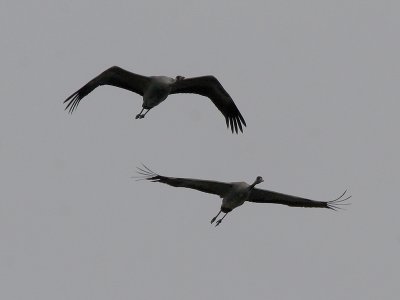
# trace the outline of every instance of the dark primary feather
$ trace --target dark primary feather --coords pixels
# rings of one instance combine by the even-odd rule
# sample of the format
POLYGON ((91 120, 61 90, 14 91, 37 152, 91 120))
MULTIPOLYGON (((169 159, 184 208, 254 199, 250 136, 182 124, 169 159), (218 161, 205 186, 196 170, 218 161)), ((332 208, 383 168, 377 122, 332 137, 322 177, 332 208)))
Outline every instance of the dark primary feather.
POLYGON ((248 202, 263 203, 271 203, 280 204, 297 207, 316 207, 327 208, 335 210, 340 209, 342 205, 346 205, 349 203, 343 203, 347 200, 352 197, 350 196, 343 198, 347 191, 344 192, 341 196, 336 199, 329 201, 317 201, 305 198, 289 195, 272 191, 265 190, 254 188, 251 192, 248 202))
POLYGON ((230 190, 232 184, 221 182, 215 181, 194 179, 186 178, 181 178, 162 176, 152 171, 143 165, 143 169, 138 167, 138 173, 144 177, 142 179, 148 180, 154 182, 159 182, 167 184, 171 186, 189 188, 197 190, 203 192, 217 195, 222 196, 230 190))
POLYGON ((104 85, 110 85, 129 90, 143 96, 144 90, 149 82, 150 80, 148 77, 136 74, 125 70, 119 67, 114 66, 108 69, 90 81, 80 89, 67 98, 64 103, 68 102, 68 103, 65 109, 68 109, 71 114, 76 108, 82 99, 99 86, 104 85))
POLYGON ((243 133, 242 123, 246 127, 246 122, 235 104, 233 100, 220 83, 214 76, 208 75, 210 76, 203 76, 179 80, 173 84, 170 94, 183 93, 195 93, 209 98, 222 113, 225 117, 227 126, 231 128, 233 133, 234 129, 237 134, 239 129, 243 133))

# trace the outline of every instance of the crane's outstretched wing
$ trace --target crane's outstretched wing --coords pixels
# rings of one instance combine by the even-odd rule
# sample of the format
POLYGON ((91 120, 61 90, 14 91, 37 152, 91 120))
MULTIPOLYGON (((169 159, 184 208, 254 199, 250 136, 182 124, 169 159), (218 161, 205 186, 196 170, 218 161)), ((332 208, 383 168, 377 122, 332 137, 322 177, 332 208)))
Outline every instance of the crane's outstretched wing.
POLYGON ((108 69, 90 81, 85 85, 66 99, 64 103, 68 102, 68 103, 65 109, 69 109, 70 114, 75 110, 82 98, 86 96, 96 88, 102 85, 110 85, 129 90, 143 96, 144 91, 148 84, 150 80, 148 77, 136 74, 125 70, 119 67, 115 66, 108 69))
POLYGON ((239 128, 242 133, 243 131, 242 124, 246 127, 246 122, 232 99, 217 79, 213 76, 209 75, 210 76, 204 76, 178 80, 173 85, 170 94, 183 93, 195 93, 209 98, 223 114, 226 120, 227 127, 231 126, 232 134, 234 130, 237 134, 239 128))
POLYGON ((350 198, 352 197, 350 196, 343 198, 347 191, 346 191, 338 198, 327 202, 321 201, 317 201, 305 198, 289 195, 271 191, 259 189, 256 188, 252 190, 248 200, 246 200, 250 202, 263 203, 271 203, 280 204, 297 207, 318 207, 331 209, 335 210, 340 209, 342 205, 346 205, 350 203, 343 203, 350 198))
POLYGON ((167 184, 171 186, 177 187, 181 187, 193 189, 203 192, 218 195, 222 197, 230 190, 232 184, 222 182, 205 180, 185 178, 181 178, 162 176, 152 171, 143 165, 143 169, 138 167, 137 173, 144 177, 139 178, 155 182, 159 182, 167 184))

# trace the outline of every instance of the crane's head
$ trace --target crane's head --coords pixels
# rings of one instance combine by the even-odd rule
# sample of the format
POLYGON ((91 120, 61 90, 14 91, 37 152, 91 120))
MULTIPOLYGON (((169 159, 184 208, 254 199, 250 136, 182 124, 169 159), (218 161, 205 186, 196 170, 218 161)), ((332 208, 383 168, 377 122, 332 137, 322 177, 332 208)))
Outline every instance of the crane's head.
POLYGON ((263 179, 261 176, 257 176, 256 181, 255 179, 255 184, 258 184, 265 181, 263 179))
POLYGON ((250 191, 258 184, 264 181, 262 177, 261 176, 257 176, 256 179, 253 184, 250 185, 248 189, 250 191))
POLYGON ((185 79, 185 77, 183 76, 177 75, 179 76, 176 76, 175 80, 176 78, 176 82, 177 81, 185 79))

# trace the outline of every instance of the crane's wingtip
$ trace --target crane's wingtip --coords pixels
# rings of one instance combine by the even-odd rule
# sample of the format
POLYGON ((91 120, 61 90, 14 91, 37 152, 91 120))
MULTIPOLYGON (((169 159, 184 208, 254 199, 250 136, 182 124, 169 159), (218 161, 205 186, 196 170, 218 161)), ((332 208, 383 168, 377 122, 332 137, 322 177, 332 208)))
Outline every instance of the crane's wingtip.
POLYGON ((161 175, 159 175, 147 167, 145 164, 141 163, 142 167, 136 167, 137 169, 137 173, 141 176, 134 177, 137 178, 139 179, 137 180, 147 180, 152 181, 154 182, 159 180, 160 176, 161 175))
POLYGON ((335 211, 342 210, 345 208, 342 206, 351 205, 351 203, 346 203, 346 201, 350 199, 353 196, 351 195, 350 195, 346 197, 345 196, 347 192, 347 188, 340 196, 333 200, 331 200, 327 202, 326 203, 327 208, 334 210, 335 211))

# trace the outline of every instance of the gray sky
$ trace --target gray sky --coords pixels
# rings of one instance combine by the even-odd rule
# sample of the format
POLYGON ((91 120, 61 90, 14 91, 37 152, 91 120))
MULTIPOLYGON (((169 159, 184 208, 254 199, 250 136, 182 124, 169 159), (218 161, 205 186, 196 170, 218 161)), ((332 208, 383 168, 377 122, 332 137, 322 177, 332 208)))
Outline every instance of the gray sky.
POLYGON ((167 1, 52 1, 3 1, 0 5, 1 69, 0 75, 2 106, 0 113, 0 240, 0 299, 398 299, 400 292, 400 229, 398 189, 399 153, 400 5, 397 1, 167 1), (133 93, 111 87, 99 88, 83 100, 75 114, 67 115, 62 100, 112 64, 144 75, 195 76, 212 74, 218 77, 237 104, 248 124, 243 135, 230 135, 219 112, 207 99, 194 95, 175 95, 150 112, 143 121, 133 119, 141 107, 141 98, 133 93), (218 211, 221 201, 213 195, 130 179, 141 161, 163 175, 234 181, 253 181, 258 174, 266 180, 259 187, 320 200, 331 200, 347 188, 353 196, 349 209, 341 212, 247 203, 230 214, 217 229, 208 222, 218 211))

